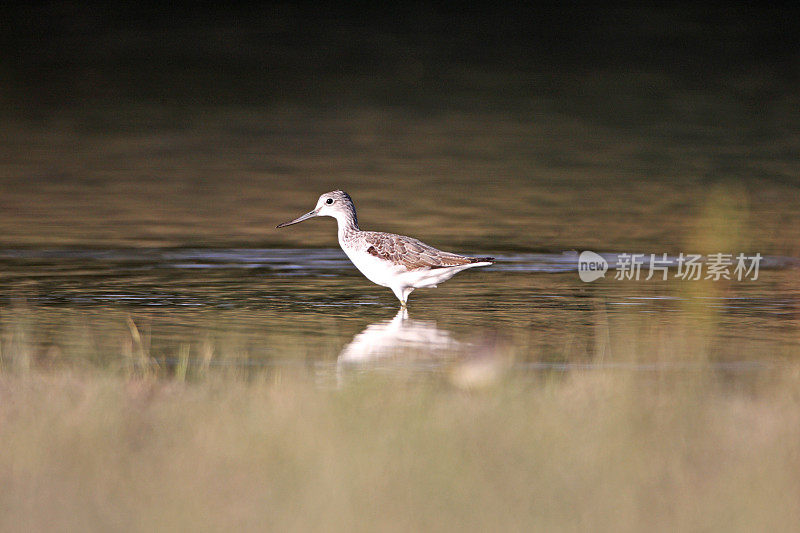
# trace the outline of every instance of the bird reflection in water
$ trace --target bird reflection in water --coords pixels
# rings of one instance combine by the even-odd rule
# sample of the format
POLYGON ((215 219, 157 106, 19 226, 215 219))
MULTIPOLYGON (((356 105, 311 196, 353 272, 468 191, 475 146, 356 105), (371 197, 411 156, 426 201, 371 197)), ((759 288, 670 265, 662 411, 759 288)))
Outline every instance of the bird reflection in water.
POLYGON ((453 359, 463 344, 454 339, 450 331, 438 328, 435 321, 410 319, 406 308, 401 308, 393 319, 381 321, 368 325, 363 331, 356 335, 350 343, 343 348, 338 357, 338 365, 357 364, 387 360, 402 355, 405 360, 411 359, 438 360, 453 359))
POLYGON ((349 370, 383 370, 395 373, 433 372, 444 377, 452 385, 458 388, 469 389, 484 388, 499 383, 511 363, 511 357, 503 342, 499 341, 493 333, 480 337, 477 343, 456 340, 450 331, 439 328, 435 321, 410 319, 406 308, 401 308, 394 318, 370 324, 342 349, 337 359, 337 375, 340 386, 349 370))

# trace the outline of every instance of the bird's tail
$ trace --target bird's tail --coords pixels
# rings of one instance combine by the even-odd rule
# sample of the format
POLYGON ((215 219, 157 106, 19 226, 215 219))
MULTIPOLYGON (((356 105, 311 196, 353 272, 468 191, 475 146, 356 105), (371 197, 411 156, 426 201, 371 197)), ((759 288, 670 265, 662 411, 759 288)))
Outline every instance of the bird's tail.
POLYGON ((496 259, 493 257, 472 257, 468 259, 470 259, 470 263, 487 262, 492 262, 496 259))

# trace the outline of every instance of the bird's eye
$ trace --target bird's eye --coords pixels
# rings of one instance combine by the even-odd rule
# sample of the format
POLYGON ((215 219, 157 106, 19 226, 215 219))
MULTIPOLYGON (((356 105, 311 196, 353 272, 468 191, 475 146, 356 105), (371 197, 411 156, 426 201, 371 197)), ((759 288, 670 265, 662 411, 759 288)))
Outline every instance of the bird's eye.
POLYGON ((329 198, 326 201, 327 204, 331 204, 333 203, 333 199, 329 198))

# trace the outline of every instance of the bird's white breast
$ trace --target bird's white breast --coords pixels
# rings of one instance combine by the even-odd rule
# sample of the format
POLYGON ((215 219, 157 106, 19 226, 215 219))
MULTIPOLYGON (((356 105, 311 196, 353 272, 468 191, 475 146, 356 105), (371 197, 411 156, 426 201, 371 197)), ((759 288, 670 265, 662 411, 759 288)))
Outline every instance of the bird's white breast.
POLYGON ((340 242, 341 247, 351 261, 361 273, 371 281, 379 285, 388 287, 392 286, 398 272, 398 267, 394 266, 391 262, 375 257, 359 247, 349 246, 347 244, 340 242))

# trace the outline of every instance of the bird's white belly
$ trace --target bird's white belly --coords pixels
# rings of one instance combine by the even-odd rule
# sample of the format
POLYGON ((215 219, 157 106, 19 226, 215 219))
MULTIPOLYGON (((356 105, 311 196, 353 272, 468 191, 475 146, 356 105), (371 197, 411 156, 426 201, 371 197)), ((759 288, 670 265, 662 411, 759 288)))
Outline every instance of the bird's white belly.
POLYGON ((342 246, 343 250, 351 261, 362 274, 374 283, 382 286, 389 287, 395 284, 400 267, 393 266, 390 262, 376 257, 366 252, 342 246))

